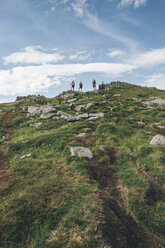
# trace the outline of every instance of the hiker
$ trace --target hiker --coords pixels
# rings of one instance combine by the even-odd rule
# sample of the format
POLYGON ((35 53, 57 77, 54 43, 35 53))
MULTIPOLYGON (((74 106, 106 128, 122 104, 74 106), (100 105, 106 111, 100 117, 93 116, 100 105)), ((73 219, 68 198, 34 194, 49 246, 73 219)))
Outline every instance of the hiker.
POLYGON ((81 81, 79 84, 79 91, 82 92, 82 89, 83 85, 81 81))
POLYGON ((71 86, 71 90, 74 91, 75 83, 76 82, 72 81, 71 86))
POLYGON ((96 91, 96 80, 93 79, 92 83, 94 92, 96 91))

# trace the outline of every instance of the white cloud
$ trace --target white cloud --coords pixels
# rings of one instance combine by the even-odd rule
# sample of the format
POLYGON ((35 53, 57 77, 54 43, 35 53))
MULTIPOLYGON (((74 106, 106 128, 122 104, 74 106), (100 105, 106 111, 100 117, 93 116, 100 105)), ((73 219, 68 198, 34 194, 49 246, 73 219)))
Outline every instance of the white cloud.
POLYGON ((101 73, 106 74, 112 76, 118 76, 123 73, 132 71, 134 68, 134 66, 126 64, 104 63, 90 63, 86 64, 72 64, 54 65, 50 64, 37 66, 15 67, 10 70, 0 70, 0 91, 1 95, 8 96, 19 94, 30 94, 47 91, 52 85, 57 85, 66 77, 73 77, 79 74, 91 72, 96 73, 101 73))
POLYGON ((133 58, 132 61, 130 61, 128 62, 136 65, 139 67, 149 67, 158 65, 163 64, 165 64, 165 48, 160 48, 162 49, 154 49, 150 51, 149 51, 136 55, 137 56, 133 58))
POLYGON ((152 87, 156 87, 160 89, 164 89, 165 91, 165 74, 159 73, 161 74, 155 74, 148 76, 146 80, 145 79, 145 83, 148 85, 146 86, 152 87))
POLYGON ((64 59, 66 57, 57 52, 55 53, 49 53, 43 52, 43 49, 39 46, 29 46, 29 47, 22 48, 20 52, 16 52, 11 54, 10 55, 3 58, 5 66, 6 65, 11 63, 14 64, 34 64, 36 65, 50 63, 56 63, 64 59))
POLYGON ((72 60, 86 60, 90 58, 91 54, 92 53, 87 53, 87 51, 80 51, 76 53, 69 56, 69 59, 72 60))
POLYGON ((73 9, 75 13, 77 16, 82 17, 84 13, 84 11, 86 8, 87 4, 86 0, 75 0, 72 4, 73 9))
POLYGON ((121 0, 120 5, 119 3, 119 7, 129 5, 133 5, 135 9, 141 6, 141 5, 145 5, 147 1, 148 0, 121 0))
POLYGON ((117 49, 109 49, 109 53, 108 51, 107 55, 112 58, 122 56, 120 55, 124 55, 124 51, 117 49))

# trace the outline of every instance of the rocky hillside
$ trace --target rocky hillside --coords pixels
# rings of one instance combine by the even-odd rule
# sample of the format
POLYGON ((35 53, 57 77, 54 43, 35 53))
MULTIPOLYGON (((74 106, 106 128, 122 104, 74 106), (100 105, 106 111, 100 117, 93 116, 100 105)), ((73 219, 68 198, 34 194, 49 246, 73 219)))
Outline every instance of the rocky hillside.
POLYGON ((5 248, 150 248, 165 247, 165 140, 165 91, 152 88, 142 87, 118 82, 102 86, 98 92, 91 92, 81 93, 67 91, 52 99, 38 96, 19 97, 16 102, 0 105, 0 199, 0 247, 5 248))

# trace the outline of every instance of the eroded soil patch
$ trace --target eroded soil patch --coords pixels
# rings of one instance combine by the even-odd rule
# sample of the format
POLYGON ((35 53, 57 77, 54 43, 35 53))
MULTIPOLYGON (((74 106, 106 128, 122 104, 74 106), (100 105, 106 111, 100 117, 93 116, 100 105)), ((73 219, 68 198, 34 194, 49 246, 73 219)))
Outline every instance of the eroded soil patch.
POLYGON ((0 146, 0 194, 1 194, 7 189, 12 178, 12 175, 10 171, 10 168, 7 162, 6 145, 7 141, 9 141, 12 137, 13 135, 12 120, 14 118, 14 114, 10 112, 7 112, 4 117, 1 123, 2 128, 5 134, 5 137, 6 141, 2 144, 0 146))
POLYGON ((161 243, 157 237, 150 233, 143 227, 139 225, 129 211, 127 201, 126 190, 120 185, 119 181, 116 177, 116 170, 106 165, 97 158, 95 157, 93 160, 88 160, 86 164, 86 168, 89 174, 90 178, 97 181, 99 185, 101 191, 98 197, 100 207, 100 211, 99 215, 100 217, 100 221, 99 232, 101 233, 101 237, 99 243, 99 248, 109 247, 112 248, 146 248, 150 247, 152 248, 163 247, 161 243))
POLYGON ((143 169, 139 169, 139 173, 148 180, 149 188, 147 192, 146 191, 145 199, 147 204, 153 207, 156 206, 157 202, 160 201, 165 201, 165 185, 163 185, 156 180, 148 171, 144 171, 143 169))

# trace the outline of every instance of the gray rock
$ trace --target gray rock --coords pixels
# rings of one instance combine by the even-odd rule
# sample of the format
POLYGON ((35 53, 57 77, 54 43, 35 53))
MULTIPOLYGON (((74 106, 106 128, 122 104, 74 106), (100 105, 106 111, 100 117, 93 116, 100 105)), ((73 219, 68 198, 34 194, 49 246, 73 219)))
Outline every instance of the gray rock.
POLYGON ((42 112, 42 114, 45 114, 53 112, 57 112, 57 109, 52 105, 47 105, 40 108, 40 109, 42 112))
POLYGON ((53 119, 58 120, 60 120, 60 117, 56 116, 54 116, 53 119))
POLYGON ((35 116, 36 118, 36 114, 34 113, 29 113, 25 116, 27 117, 25 118, 34 119, 35 116))
POLYGON ((150 142, 150 145, 157 146, 165 146, 165 136, 157 134, 157 136, 156 134, 150 142))
POLYGON ((58 110, 57 115, 64 119, 68 121, 68 122, 77 121, 77 117, 71 115, 61 111, 59 111, 58 110))
POLYGON ((24 155, 20 157, 20 161, 21 160, 25 158, 29 157, 33 154, 30 153, 25 155, 24 155))
POLYGON ((55 115, 55 113, 47 113, 43 114, 39 117, 42 119, 50 119, 54 117, 55 115))
POLYGON ((38 123, 36 123, 30 124, 30 127, 38 127, 42 125, 42 123, 40 122, 38 123))
POLYGON ((80 111, 83 107, 85 110, 86 104, 81 105, 75 106, 75 110, 78 111, 80 111))
POLYGON ((81 133, 77 135, 76 138, 81 138, 87 134, 85 133, 81 133))
POLYGON ((136 124, 139 125, 143 125, 146 124, 142 121, 137 121, 136 124))
POLYGON ((165 125, 161 123, 153 123, 152 125, 156 128, 164 130, 165 129, 165 125))
POLYGON ((88 103, 86 109, 88 109, 96 104, 92 103, 88 103))
POLYGON ((66 102, 70 103, 78 100, 75 98, 69 100, 66 102))
POLYGON ((148 107, 152 106, 153 105, 165 106, 165 100, 160 98, 157 98, 151 101, 142 102, 144 103, 142 104, 148 107))
POLYGON ((95 117, 97 116, 93 117, 91 117, 87 120, 91 121, 94 121, 100 119, 100 117, 95 117))
POLYGON ((82 108, 87 109, 88 109, 93 106, 94 106, 94 103, 87 103, 89 104, 84 104, 76 106, 75 109, 76 111, 80 111, 82 108))
POLYGON ((62 105, 57 105, 54 107, 58 110, 67 110, 68 108, 68 106, 62 105))
POLYGON ((24 106, 22 109, 25 111, 28 110, 28 106, 24 106))
POLYGON ((93 113, 89 114, 89 119, 88 120, 90 121, 97 120, 101 118, 104 118, 105 116, 106 115, 102 112, 98 112, 100 113, 93 113))
POLYGON ((85 119, 89 118, 89 115, 86 113, 79 115, 77 117, 78 120, 85 119))
POLYGON ((2 109, 0 109, 0 112, 6 112, 2 109))
POLYGON ((34 117, 37 115, 41 114, 41 110, 40 107, 32 106, 28 106, 28 110, 29 114, 27 114, 27 118, 34 117))
POLYGON ((91 113, 90 112, 89 117, 93 117, 104 118, 105 116, 106 115, 102 112, 98 112, 100 113, 91 113))
POLYGON ((72 117, 68 117, 67 120, 69 122, 73 122, 77 121, 77 118, 73 116, 72 117))
POLYGON ((89 114, 85 113, 77 116, 77 117, 67 114, 66 112, 59 111, 55 114, 58 116, 60 116, 60 118, 62 118, 68 121, 68 122, 77 121, 85 119, 91 118, 91 120, 96 120, 104 117, 104 113, 100 112, 101 113, 97 113, 89 114))
POLYGON ((81 147, 72 147, 71 149, 70 147, 71 156, 76 156, 80 157, 89 158, 89 159, 93 158, 93 155, 89 148, 81 147))
POLYGON ((104 145, 100 145, 99 148, 101 151, 105 151, 105 146, 104 145))
POLYGON ((153 132, 145 131, 143 132, 147 135, 151 135, 152 133, 153 132))
POLYGON ((88 100, 88 97, 83 97, 85 98, 80 98, 79 101, 84 101, 88 100))
POLYGON ((122 96, 120 95, 122 94, 116 94, 113 96, 118 97, 122 96))
POLYGON ((61 94, 61 98, 66 99, 70 97, 73 97, 74 95, 75 94, 71 91, 66 91, 61 94))

